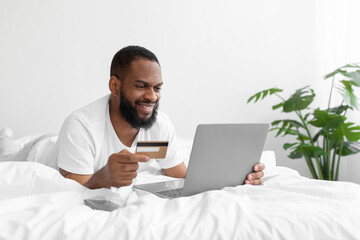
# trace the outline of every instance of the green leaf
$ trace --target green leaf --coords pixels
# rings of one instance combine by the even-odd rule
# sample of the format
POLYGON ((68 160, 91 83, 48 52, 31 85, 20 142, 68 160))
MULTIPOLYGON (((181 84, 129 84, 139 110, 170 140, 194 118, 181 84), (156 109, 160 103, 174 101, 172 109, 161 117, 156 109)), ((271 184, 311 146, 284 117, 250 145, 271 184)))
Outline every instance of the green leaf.
POLYGON ((284 150, 286 150, 298 144, 299 143, 290 143, 292 144, 288 143, 285 143, 283 146, 284 150))
POLYGON ((324 127, 329 119, 329 115, 327 111, 319 110, 321 109, 315 109, 313 115, 314 116, 313 120, 309 121, 309 125, 310 124, 316 127, 324 127))
POLYGON ((277 135, 276 133, 276 137, 277 137, 282 134, 284 134, 281 136, 292 135, 297 136, 304 140, 308 139, 308 137, 300 132, 299 131, 287 128, 273 128, 269 130, 271 131, 278 130, 277 135))
POLYGON ((283 106, 284 102, 282 102, 276 105, 272 106, 272 109, 275 110, 283 106))
MULTIPOLYGON (((343 146, 341 156, 347 156, 359 153, 360 151, 360 143, 358 142, 345 141, 343 144, 343 146)), ((339 154, 339 150, 338 148, 336 153, 339 154)))
POLYGON ((342 114, 348 110, 349 109, 353 110, 353 108, 351 106, 347 105, 339 105, 341 106, 334 107, 329 109, 328 112, 332 114, 338 114, 338 115, 342 114))
POLYGON ((326 155, 326 153, 322 148, 309 144, 303 143, 305 144, 301 143, 295 150, 302 153, 303 155, 307 154, 312 157, 316 156, 315 155, 315 154, 319 156, 326 155))
POLYGON ((272 126, 276 126, 280 123, 283 122, 281 123, 286 124, 283 126, 287 126, 289 125, 293 126, 297 128, 304 128, 304 125, 298 121, 289 119, 285 119, 283 120, 277 120, 272 122, 271 124, 272 126))
POLYGON ((278 125, 279 123, 283 121, 284 120, 276 120, 272 122, 271 125, 274 126, 278 125))
POLYGON ((323 78, 326 79, 327 79, 334 76, 339 73, 345 76, 347 75, 345 74, 348 74, 346 70, 343 69, 352 68, 358 68, 359 70, 360 66, 358 64, 354 63, 352 64, 348 64, 336 69, 332 72, 328 74, 323 78))
POLYGON ((264 93, 263 91, 262 98, 263 99, 268 95, 269 91, 265 91, 264 93))
MULTIPOLYGON (((247 102, 248 103, 254 99, 254 98, 258 99, 259 97, 257 96, 261 94, 262 93, 258 93, 254 95, 249 98, 247 102)), ((255 100, 255 102, 256 102, 256 101, 255 100)))
POLYGON ((307 108, 312 102, 315 96, 315 94, 313 90, 312 89, 308 89, 308 85, 306 87, 296 90, 295 94, 292 95, 289 99, 284 102, 283 109, 284 112, 289 112, 302 110, 307 108))
POLYGON ((271 122, 272 126, 277 126, 282 123, 281 127, 275 127, 269 130, 271 131, 278 130, 276 137, 280 136, 282 133, 283 135, 281 136, 289 135, 299 136, 303 139, 307 138, 307 136, 298 131, 298 128, 304 128, 304 125, 301 123, 295 120, 286 119, 284 120, 278 120, 271 122))
POLYGON ((357 109, 358 101, 357 97, 356 96, 352 87, 352 83, 351 82, 346 80, 339 81, 343 84, 342 89, 341 87, 337 87, 337 88, 339 92, 343 97, 345 101, 346 102, 357 109))
POLYGON ((247 103, 251 102, 253 99, 255 104, 260 98, 263 99, 267 96, 269 95, 269 96, 273 94, 278 92, 282 92, 283 91, 282 89, 274 88, 269 88, 271 89, 267 89, 259 92, 250 97, 247 101, 247 103))
POLYGON ((340 69, 342 68, 339 68, 330 73, 325 76, 324 79, 327 79, 334 76, 339 73, 345 73, 347 72, 340 69))
POLYGON ((357 63, 353 63, 351 64, 347 64, 340 68, 360 68, 359 64, 357 63))
POLYGON ((343 124, 346 119, 346 117, 336 114, 329 114, 327 111, 323 110, 316 109, 313 113, 313 119, 308 123, 316 127, 323 128, 324 133, 327 133, 332 130, 335 129, 339 128, 341 124, 343 124))
POLYGON ((356 141, 360 140, 360 126, 357 126, 353 123, 345 123, 346 117, 340 115, 332 114, 328 114, 324 117, 325 114, 324 111, 315 111, 314 116, 318 117, 313 121, 309 122, 314 126, 321 127, 321 130, 314 136, 313 141, 315 142, 319 136, 323 136, 329 138, 331 147, 339 145, 343 140, 345 136, 348 141, 356 141), (321 120, 319 120, 319 113, 323 114, 321 120))
POLYGON ((309 140, 309 137, 306 135, 300 135, 295 139, 301 142, 304 141, 309 140))
POLYGON ((351 77, 351 81, 350 81, 354 86, 359 87, 360 87, 360 70, 359 70, 352 72, 348 73, 349 77, 350 79, 351 77))
POLYGON ((277 88, 271 88, 270 90, 269 88, 270 94, 271 95, 277 92, 281 92, 284 90, 277 88))
POLYGON ((305 122, 311 114, 310 111, 309 113, 305 114, 304 118, 305 122))
POLYGON ((345 134, 345 128, 346 126, 344 125, 346 118, 346 117, 339 115, 329 115, 329 117, 328 121, 324 127, 321 129, 324 131, 324 135, 329 139, 331 143, 336 145, 343 141, 345 134))
POLYGON ((336 130, 343 127, 344 122, 345 124, 346 117, 339 115, 333 114, 329 114, 328 117, 327 121, 323 129, 326 131, 331 131, 336 130))
POLYGON ((344 132, 345 136, 347 139, 347 140, 355 142, 359 140, 360 140, 360 126, 352 126, 355 124, 350 122, 348 123, 343 124, 344 132))
POLYGON ((288 157, 292 159, 299 159, 303 157, 303 154, 300 152, 296 151, 292 151, 288 157))

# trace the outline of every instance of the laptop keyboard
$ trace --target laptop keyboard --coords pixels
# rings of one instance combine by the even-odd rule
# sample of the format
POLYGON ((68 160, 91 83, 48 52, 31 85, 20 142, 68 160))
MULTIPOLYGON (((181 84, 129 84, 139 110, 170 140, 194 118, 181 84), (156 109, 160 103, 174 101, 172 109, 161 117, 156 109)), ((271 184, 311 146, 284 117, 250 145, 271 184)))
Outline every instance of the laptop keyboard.
POLYGON ((180 189, 175 189, 162 191, 156 192, 158 194, 166 197, 171 198, 181 197, 182 189, 183 188, 178 188, 180 189))

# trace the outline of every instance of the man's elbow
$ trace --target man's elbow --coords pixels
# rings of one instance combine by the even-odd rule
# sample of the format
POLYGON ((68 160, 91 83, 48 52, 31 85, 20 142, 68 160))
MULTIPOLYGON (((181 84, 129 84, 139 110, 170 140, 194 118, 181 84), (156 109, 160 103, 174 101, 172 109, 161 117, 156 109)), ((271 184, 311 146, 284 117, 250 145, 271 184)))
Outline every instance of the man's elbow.
POLYGON ((167 169, 163 169, 164 174, 167 176, 177 178, 185 178, 187 170, 187 169, 184 163, 182 161, 182 163, 174 167, 167 169))

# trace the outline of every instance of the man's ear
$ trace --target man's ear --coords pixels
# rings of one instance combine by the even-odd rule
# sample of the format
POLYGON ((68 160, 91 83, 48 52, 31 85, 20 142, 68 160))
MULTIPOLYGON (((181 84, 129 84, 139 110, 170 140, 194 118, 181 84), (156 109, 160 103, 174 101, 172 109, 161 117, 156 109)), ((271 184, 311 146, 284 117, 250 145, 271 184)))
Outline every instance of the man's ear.
POLYGON ((118 95, 120 92, 121 86, 121 82, 117 77, 113 76, 112 75, 109 81, 109 89, 112 95, 118 96, 118 95))

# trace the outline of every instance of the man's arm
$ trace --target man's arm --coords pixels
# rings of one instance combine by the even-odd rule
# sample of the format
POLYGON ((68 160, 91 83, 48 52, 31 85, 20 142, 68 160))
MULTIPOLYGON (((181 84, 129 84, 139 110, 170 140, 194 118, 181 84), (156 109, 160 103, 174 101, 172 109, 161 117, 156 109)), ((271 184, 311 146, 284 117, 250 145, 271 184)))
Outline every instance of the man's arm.
POLYGON ((145 155, 135 154, 130 153, 126 150, 122 150, 121 152, 113 154, 109 157, 107 164, 102 168, 93 174, 91 175, 86 175, 76 174, 60 169, 60 172, 64 177, 72 179, 87 187, 91 189, 104 188, 109 188, 112 186, 117 187, 128 186, 132 184, 133 180, 137 176, 138 162, 145 162, 149 161, 149 157, 145 155))
POLYGON ((90 175, 85 175, 77 174, 66 171, 62 169, 59 169, 61 174, 66 178, 68 178, 74 180, 87 187, 91 189, 104 188, 104 187, 109 188, 112 186, 108 184, 104 180, 104 176, 103 169, 101 169, 95 173, 90 175))
POLYGON ((178 165, 174 167, 166 169, 162 169, 165 175, 170 177, 179 178, 185 178, 186 173, 187 169, 184 163, 185 162, 183 162, 178 165))
POLYGON ((76 181, 83 185, 85 185, 85 183, 89 181, 89 179, 94 175, 85 175, 75 174, 64 170, 60 168, 59 170, 61 175, 66 178, 68 178, 76 181))
MULTIPOLYGON (((107 188, 111 187, 111 184, 107 180, 109 177, 108 171, 105 165, 105 167, 101 169, 94 174, 88 175, 84 175, 76 174, 60 169, 60 173, 65 177, 76 181, 88 188, 93 189, 107 187, 107 188)), ((187 169, 184 163, 182 163, 172 168, 166 169, 162 169, 166 176, 168 176, 178 178, 185 178, 186 173, 187 169)), ((127 182, 123 181, 121 185, 122 186, 124 186, 131 185, 132 181, 131 177, 127 182)), ((134 167, 134 169, 137 168, 138 167, 134 167)), ((133 175, 136 177, 136 174, 133 175)), ((121 178, 121 176, 118 177, 121 178)))

